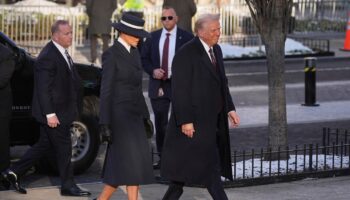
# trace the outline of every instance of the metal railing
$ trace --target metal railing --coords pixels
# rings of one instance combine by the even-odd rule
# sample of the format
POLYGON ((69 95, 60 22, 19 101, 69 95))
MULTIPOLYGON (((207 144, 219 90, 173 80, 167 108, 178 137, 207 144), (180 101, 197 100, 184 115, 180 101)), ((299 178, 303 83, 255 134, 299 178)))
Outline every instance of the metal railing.
POLYGON ((71 50, 73 54, 75 47, 85 44, 84 29, 87 22, 87 17, 84 13, 82 7, 49 6, 27 6, 5 5, 0 5, 0 25, 1 31, 7 35, 12 39, 20 46, 28 50, 34 54, 38 53, 51 37, 50 28, 54 21, 60 19, 65 19, 69 21, 73 29, 73 42, 71 50))
MULTIPOLYGON (((224 183, 226 187, 232 187, 254 185, 280 182, 296 180, 308 177, 327 177, 337 175, 350 175, 350 141, 348 137, 348 132, 341 129, 334 129, 324 128, 322 146, 318 144, 306 144, 299 146, 297 145, 292 148, 288 147, 288 146, 284 148, 280 147, 276 150, 272 150, 271 148, 262 148, 258 150, 253 149, 249 151, 234 151, 231 153, 232 159, 232 164, 233 180, 225 180, 224 183), (334 134, 335 140, 331 139, 334 134), (273 157, 274 160, 267 159, 273 157), (329 144, 331 140, 333 144, 329 144)), ((161 177, 157 177, 157 181, 161 183, 165 182, 161 177)), ((152 151, 152 158, 159 153, 152 151)))
POLYGON ((308 19, 317 20, 342 21, 346 22, 350 6, 350 2, 347 0, 294 0, 293 5, 293 16, 295 16, 297 20, 303 19, 302 20, 308 19))
MULTIPOLYGON (((0 5, 0 30, 11 38, 19 45, 30 51, 30 53, 37 54, 50 38, 50 27, 53 22, 58 19, 66 19, 73 25, 73 42, 71 50, 73 54, 76 47, 82 47, 89 44, 87 37, 88 16, 85 13, 85 7, 82 5, 74 7, 58 6, 30 6, 0 5)), ((297 31, 308 30, 321 30, 344 31, 350 2, 346 0, 294 0, 293 14, 296 20, 293 20, 293 26, 297 31)), ((218 9, 215 5, 205 6, 198 6, 198 10, 197 14, 193 19, 193 23, 199 14, 204 13, 220 13, 220 18, 222 29, 221 41, 231 41, 235 44, 249 45, 251 40, 255 43, 260 41, 251 38, 259 36, 250 16, 250 12, 244 0, 236 0, 218 9)), ((145 8, 144 12, 145 20, 145 29, 151 31, 161 27, 160 17, 161 13, 161 6, 152 6, 154 7, 145 8)), ((113 22, 117 21, 120 15, 116 9, 111 20, 113 22)), ((111 27, 112 42, 115 37, 114 31, 111 27)))
MULTIPOLYGON (((346 144, 350 144, 350 133, 347 129, 333 128, 335 129, 324 127, 323 130, 322 145, 324 146, 328 146, 332 144, 338 145, 342 143, 346 144)), ((329 152, 327 151, 322 152, 325 154, 329 154, 329 152)), ((336 155, 340 154, 339 153, 337 149, 336 151, 336 155)), ((347 151, 346 149, 345 151, 347 151)))
POLYGON ((327 39, 322 39, 306 37, 289 37, 292 39, 301 43, 305 46, 309 47, 311 49, 315 52, 322 53, 326 52, 330 52, 330 41, 327 39))

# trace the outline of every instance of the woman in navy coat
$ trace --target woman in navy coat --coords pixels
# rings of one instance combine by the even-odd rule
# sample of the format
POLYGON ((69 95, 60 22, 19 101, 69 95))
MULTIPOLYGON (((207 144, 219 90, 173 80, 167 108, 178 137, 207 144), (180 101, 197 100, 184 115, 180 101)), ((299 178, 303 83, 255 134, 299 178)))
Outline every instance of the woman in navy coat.
POLYGON ((154 179, 150 153, 143 120, 149 118, 149 114, 142 91, 142 77, 143 71, 140 56, 136 47, 140 39, 149 36, 147 32, 143 30, 144 20, 135 17, 128 14, 124 14, 120 22, 111 25, 118 30, 119 36, 117 40, 102 56, 102 78, 100 100, 100 115, 101 135, 109 141, 102 177, 105 184, 103 190, 98 199, 109 199, 118 186, 122 185, 126 185, 129 200, 136 200, 138 195, 139 185, 153 183, 154 179))

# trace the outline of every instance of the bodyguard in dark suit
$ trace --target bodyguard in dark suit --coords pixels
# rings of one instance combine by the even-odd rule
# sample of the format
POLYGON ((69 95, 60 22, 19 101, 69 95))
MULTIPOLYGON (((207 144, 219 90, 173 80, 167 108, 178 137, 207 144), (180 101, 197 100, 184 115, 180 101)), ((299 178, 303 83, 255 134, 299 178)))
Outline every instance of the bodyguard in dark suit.
MULTIPOLYGON (((12 101, 12 96, 10 82, 12 75, 14 71, 15 67, 14 57, 11 51, 7 47, 0 43, 0 171, 3 171, 9 167, 10 163, 10 139, 9 126, 12 110, 11 111, 12 101)), ((0 185, 0 189, 8 189, 8 185, 5 181, 1 180, 1 182, 4 186, 0 185)))
MULTIPOLYGON (((174 9, 170 7, 164 7, 162 11, 162 17, 161 17, 163 28, 155 31, 151 33, 151 37, 145 41, 142 51, 142 61, 144 70, 149 74, 149 83, 148 94, 151 101, 152 108, 155 116, 156 138, 156 143, 158 152, 161 153, 168 120, 168 116, 171 99, 171 71, 173 58, 177 50, 184 44, 193 38, 192 34, 177 27, 176 23, 178 18, 174 9)), ((159 165, 154 165, 155 169, 159 167, 159 165)))
POLYGON ((220 30, 219 15, 207 14, 199 17, 195 25, 196 37, 180 49, 175 56, 173 62, 172 91, 172 112, 169 123, 163 149, 161 172, 162 176, 172 181, 163 199, 170 200, 179 199, 183 191, 182 187, 185 183, 205 185, 214 200, 228 200, 223 188, 220 175, 232 180, 231 158, 230 151, 228 123, 227 116, 234 127, 238 126, 240 121, 228 89, 221 49, 217 43, 220 36, 220 30))
POLYGON ((32 108, 32 113, 34 117, 40 124, 40 137, 38 142, 30 149, 25 154, 21 159, 6 171, 2 173, 3 175, 19 193, 26 193, 25 189, 19 185, 18 178, 22 175, 38 161, 49 149, 53 148, 57 159, 57 163, 61 181, 61 195, 68 196, 86 196, 91 194, 80 189, 74 182, 71 161, 71 154, 72 152, 70 134, 70 125, 78 116, 78 93, 81 84, 81 80, 67 51, 72 42, 72 29, 66 20, 58 20, 51 27, 52 39, 43 49, 38 57, 34 67, 34 86, 32 108))

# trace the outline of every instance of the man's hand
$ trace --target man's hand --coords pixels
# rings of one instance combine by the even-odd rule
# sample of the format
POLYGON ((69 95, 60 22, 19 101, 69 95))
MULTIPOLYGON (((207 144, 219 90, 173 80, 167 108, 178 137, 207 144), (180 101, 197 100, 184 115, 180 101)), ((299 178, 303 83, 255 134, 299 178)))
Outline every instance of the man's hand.
POLYGON ((228 117, 232 127, 234 127, 234 128, 239 126, 240 122, 240 119, 238 115, 235 111, 231 111, 228 113, 228 117))
POLYGON ((112 142, 112 134, 110 129, 108 125, 100 125, 100 130, 99 128, 100 135, 100 139, 101 143, 106 142, 109 144, 113 143, 112 142))
POLYGON ((47 118, 47 125, 52 128, 56 128, 60 123, 56 115, 54 115, 52 116, 47 118))
POLYGON ((192 138, 195 131, 194 128, 193 123, 189 123, 187 124, 183 124, 181 127, 182 132, 187 136, 190 138, 192 138))
POLYGON ((153 71, 153 78, 158 79, 163 79, 164 75, 165 75, 165 71, 163 69, 159 68, 155 69, 153 71))

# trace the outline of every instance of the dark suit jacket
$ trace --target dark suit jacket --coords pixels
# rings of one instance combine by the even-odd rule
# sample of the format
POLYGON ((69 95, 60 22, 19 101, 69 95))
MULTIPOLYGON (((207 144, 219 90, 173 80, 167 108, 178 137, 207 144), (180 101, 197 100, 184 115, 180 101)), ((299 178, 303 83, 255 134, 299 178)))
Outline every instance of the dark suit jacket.
POLYGON ((12 97, 10 83, 11 78, 15 68, 14 56, 10 50, 7 47, 0 43, 0 117, 9 117, 11 114, 12 97))
POLYGON ((235 109, 233 102, 230 95, 224 70, 224 65, 222 57, 222 53, 218 44, 213 47, 217 60, 219 71, 217 72, 198 37, 196 37, 181 48, 175 56, 173 62, 172 95, 172 111, 164 144, 162 157, 161 176, 171 180, 199 184, 207 184, 211 177, 210 174, 214 172, 216 167, 221 166, 222 176, 232 179, 232 175, 230 149, 228 124, 227 113, 235 109), (194 123, 195 134, 193 138, 189 138, 181 132, 181 124, 194 123))
POLYGON ((39 55, 34 66, 34 86, 32 108, 32 115, 41 123, 47 124, 46 115, 55 112, 61 124, 69 124, 78 117, 78 96, 81 84, 81 79, 73 65, 70 71, 68 64, 63 56, 59 51, 51 40, 43 49, 39 55))
MULTIPOLYGON (((149 82, 148 94, 150 98, 158 98, 158 90, 162 84, 162 80, 156 79, 153 78, 153 70, 160 67, 159 41, 162 33, 162 29, 160 29, 151 33, 151 37, 146 40, 144 44, 142 49, 142 53, 141 57, 144 70, 150 75, 149 82)), ((191 40, 193 37, 192 33, 190 33, 179 28, 177 28, 175 50, 176 53, 179 48, 187 42, 191 40)), ((163 82, 162 88, 163 86, 164 95, 163 97, 171 98, 171 82, 163 82)))

